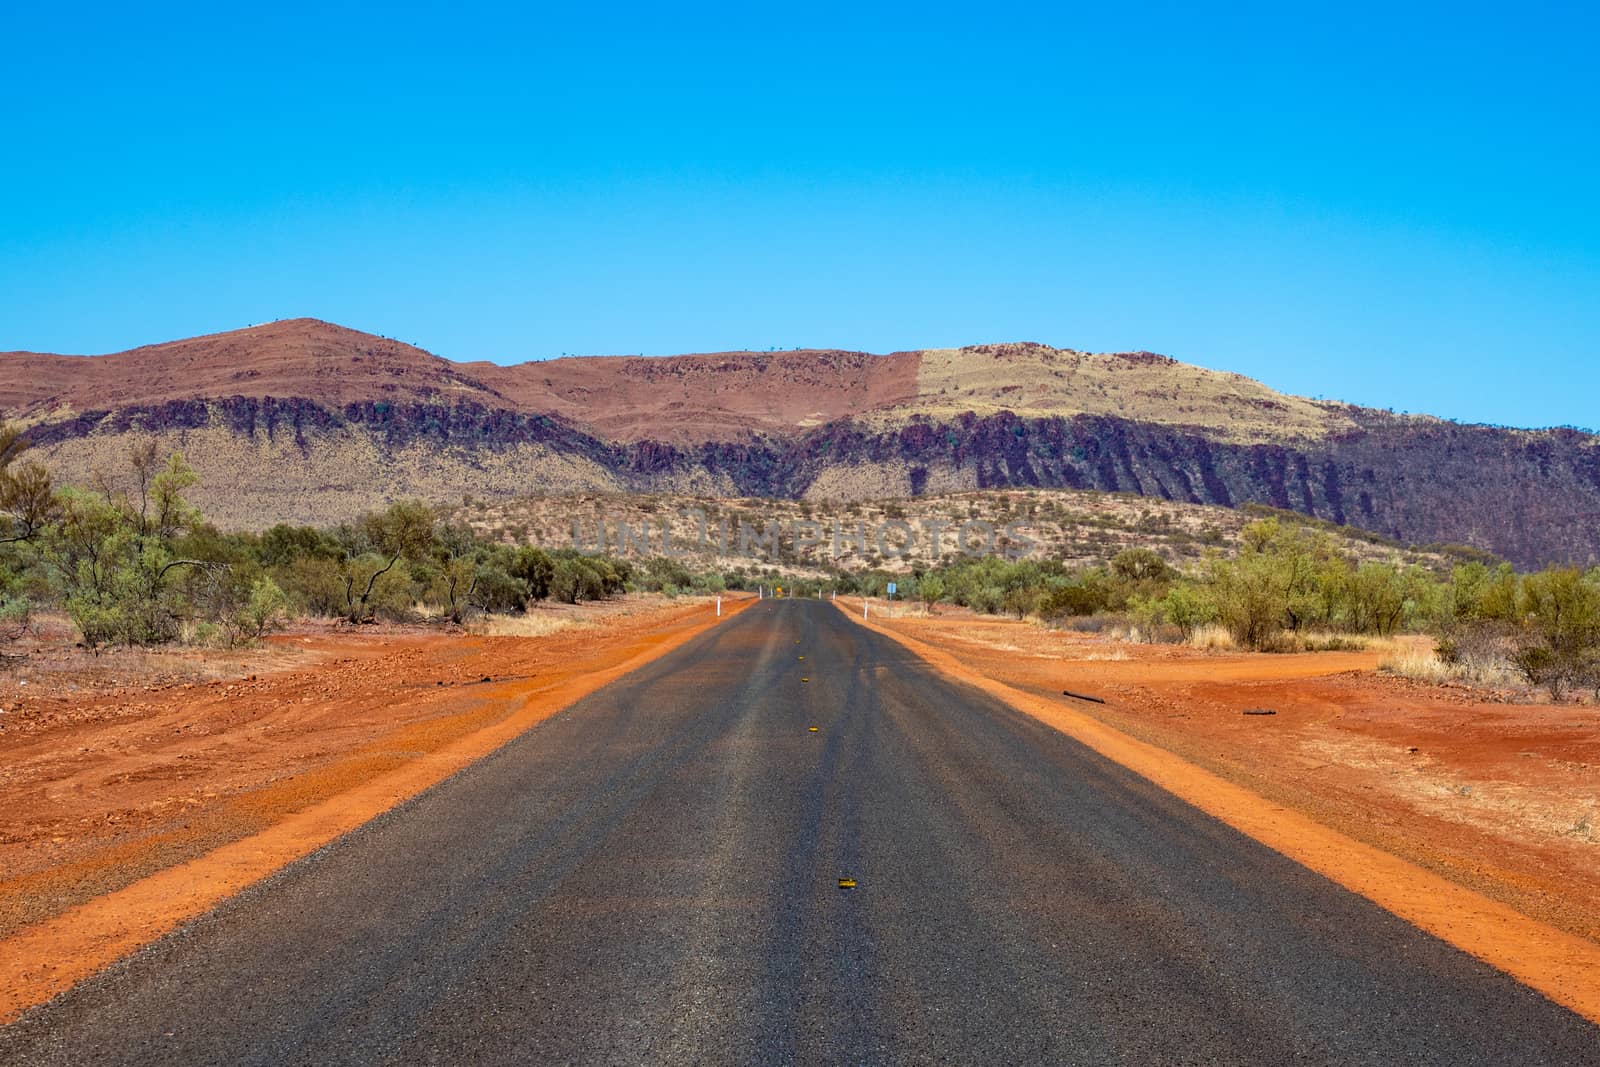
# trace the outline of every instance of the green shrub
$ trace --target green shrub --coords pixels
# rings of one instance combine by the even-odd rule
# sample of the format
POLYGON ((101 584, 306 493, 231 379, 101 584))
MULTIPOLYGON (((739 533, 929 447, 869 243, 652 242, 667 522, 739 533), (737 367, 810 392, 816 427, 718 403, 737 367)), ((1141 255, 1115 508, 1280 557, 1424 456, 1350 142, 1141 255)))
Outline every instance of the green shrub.
POLYGON ((1522 623, 1513 662, 1532 685, 1547 687, 1553 700, 1559 701, 1569 688, 1592 685, 1600 689, 1600 582, 1592 582, 1574 568, 1550 568, 1522 579, 1518 603, 1522 623))
POLYGON ((1154 621, 1168 623, 1176 627, 1185 643, 1191 639, 1201 627, 1215 623, 1218 618, 1218 607, 1208 590, 1193 582, 1181 582, 1172 586, 1160 600, 1154 602, 1156 608, 1154 621))
POLYGON ((345 597, 341 565, 334 560, 312 556, 293 559, 279 566, 274 573, 294 612, 316 616, 335 616, 343 614, 345 609, 345 597))
POLYGON ((289 602, 285 593, 270 576, 263 575, 254 580, 244 604, 228 618, 224 625, 230 645, 239 639, 255 641, 283 625, 287 617, 289 602))
POLYGON ((510 614, 524 611, 528 600, 527 586, 497 566, 489 565, 480 568, 477 573, 475 587, 470 598, 473 606, 482 611, 500 614, 510 614))
POLYGON ((552 595, 551 586, 554 564, 550 557, 542 550, 532 547, 524 547, 517 550, 506 573, 523 585, 526 599, 530 601, 541 601, 552 595))

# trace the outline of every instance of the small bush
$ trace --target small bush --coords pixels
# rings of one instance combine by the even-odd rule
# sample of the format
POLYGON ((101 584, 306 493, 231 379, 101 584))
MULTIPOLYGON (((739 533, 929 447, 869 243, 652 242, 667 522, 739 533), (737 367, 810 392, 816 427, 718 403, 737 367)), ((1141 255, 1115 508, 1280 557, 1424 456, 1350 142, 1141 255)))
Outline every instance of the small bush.
POLYGON ((252 584, 248 598, 243 606, 224 622, 231 643, 237 638, 252 641, 258 640, 272 630, 279 628, 286 619, 288 610, 288 599, 282 589, 269 576, 261 576, 252 584))

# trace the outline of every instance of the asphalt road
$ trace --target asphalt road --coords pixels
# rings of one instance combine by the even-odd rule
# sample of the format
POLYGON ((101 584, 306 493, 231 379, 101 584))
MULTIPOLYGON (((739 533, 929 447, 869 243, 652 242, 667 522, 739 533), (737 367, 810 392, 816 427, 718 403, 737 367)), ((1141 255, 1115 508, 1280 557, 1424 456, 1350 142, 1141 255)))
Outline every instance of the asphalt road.
POLYGON ((1600 1064, 1600 1029, 1168 795, 1029 718, 935 674, 907 652, 816 601, 764 602, 555 717, 495 754, 0 1032, 3 1064, 672 1063, 1309 1063, 1600 1064))

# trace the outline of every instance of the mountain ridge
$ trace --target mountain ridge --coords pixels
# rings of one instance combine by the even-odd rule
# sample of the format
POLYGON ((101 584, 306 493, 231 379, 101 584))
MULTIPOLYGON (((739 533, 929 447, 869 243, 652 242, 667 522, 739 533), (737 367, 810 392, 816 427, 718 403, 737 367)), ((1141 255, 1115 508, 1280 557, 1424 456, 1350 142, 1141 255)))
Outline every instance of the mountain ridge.
POLYGON ((1006 410, 1032 415, 1121 413, 1142 399, 1138 418, 1271 439, 1344 427, 1343 406, 1282 394, 1242 375, 1203 368, 1150 352, 1091 353, 1023 341, 875 354, 835 348, 713 352, 665 356, 568 356, 506 364, 449 360, 415 346, 315 319, 300 318, 92 356, 26 352, 0 352, 9 372, 0 387, 0 409, 29 416, 48 400, 71 410, 95 410, 112 393, 123 407, 204 396, 297 397, 348 404, 382 392, 397 400, 471 399, 527 414, 558 414, 616 441, 734 439, 750 434, 790 435, 835 419, 1006 410), (1207 401, 1228 393, 1272 417, 1263 418, 1239 403, 1223 411, 1184 405, 1177 388, 1204 393, 1207 401), (684 419, 698 405, 703 414, 684 419))
POLYGON ((1600 438, 1577 431, 1500 429, 1293 397, 1236 374, 1199 368, 1148 352, 1096 354, 1025 342, 874 354, 841 350, 708 353, 666 357, 570 357, 508 365, 451 361, 401 342, 311 319, 297 319, 97 356, 0 352, 0 412, 25 424, 41 452, 68 481, 112 465, 129 435, 150 434, 189 453, 226 525, 336 520, 397 496, 515 495, 553 491, 664 492, 844 500, 1006 487, 1084 488, 1229 507, 1256 501, 1417 543, 1459 541, 1523 563, 1600 561, 1600 534, 1582 517, 1600 511, 1600 438))

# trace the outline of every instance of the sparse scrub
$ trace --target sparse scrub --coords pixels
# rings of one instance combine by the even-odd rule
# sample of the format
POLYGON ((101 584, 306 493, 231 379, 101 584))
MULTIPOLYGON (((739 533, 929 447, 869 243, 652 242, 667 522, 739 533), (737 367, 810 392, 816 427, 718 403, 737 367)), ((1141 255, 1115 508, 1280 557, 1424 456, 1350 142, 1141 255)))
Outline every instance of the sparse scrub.
MULTIPOLYGON (((486 542, 467 525, 439 521, 432 509, 418 501, 401 501, 353 521, 321 529, 280 524, 258 533, 219 533, 187 499, 198 479, 179 453, 160 457, 151 441, 134 447, 123 467, 85 487, 54 488, 43 468, 17 460, 26 445, 14 429, 0 425, 0 640, 25 632, 37 602, 64 611, 90 648, 111 644, 153 645, 178 640, 229 645, 256 641, 295 614, 337 616, 351 622, 436 618, 459 622, 475 612, 523 612, 530 603, 548 596, 556 562, 548 553, 486 542)), ((575 592, 586 599, 619 595, 632 579, 629 563, 565 553, 581 576, 575 592)))
MULTIPOLYGON (((881 560, 872 552, 799 569, 691 555, 629 559, 501 541, 490 531, 562 530, 579 511, 611 508, 620 498, 595 495, 564 502, 564 516, 529 514, 512 501, 487 508, 475 497, 444 517, 420 501, 400 501, 349 522, 322 528, 277 525, 258 533, 219 533, 186 499, 196 479, 181 455, 159 457, 148 443, 132 453, 119 481, 56 489, 43 469, 19 459, 25 446, 14 429, 0 428, 0 641, 24 630, 38 605, 65 610, 88 644, 153 644, 183 637, 234 642, 256 640, 292 614, 336 616, 352 622, 429 618, 465 624, 475 617, 520 617, 546 598, 573 605, 635 591, 680 595, 781 585, 809 597, 824 589, 877 597, 895 580, 899 599, 931 609, 940 603, 1147 641, 1179 640, 1206 649, 1300 650, 1381 649, 1398 633, 1432 632, 1438 639, 1437 668, 1400 648, 1388 648, 1396 669, 1502 681, 1512 670, 1557 698, 1600 686, 1600 572, 1553 569, 1526 576, 1461 551, 1428 560, 1332 525, 1259 509, 1264 519, 1232 525, 1215 511, 1093 493, 969 494, 843 508, 869 522, 886 515, 911 524, 933 515, 947 521, 941 559, 881 560), (948 522, 964 516, 989 522, 1020 515, 1054 518, 1072 529, 1073 552, 1098 542, 1099 559, 960 555, 948 522), (1181 552, 1216 539, 1222 544, 1186 573, 1173 568, 1181 552), (1444 581, 1436 576, 1451 559, 1460 560, 1444 581)), ((794 502, 732 503, 692 501, 712 521, 764 523, 774 508, 791 508, 790 518, 818 512, 794 502)), ((651 497, 628 522, 650 515, 664 539, 673 499, 651 497)))

